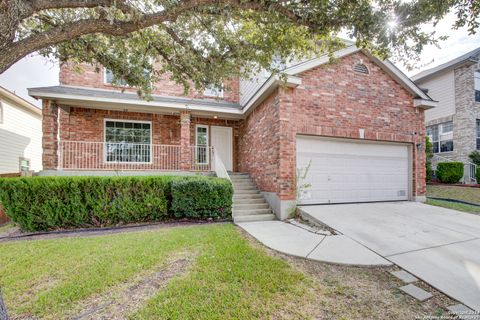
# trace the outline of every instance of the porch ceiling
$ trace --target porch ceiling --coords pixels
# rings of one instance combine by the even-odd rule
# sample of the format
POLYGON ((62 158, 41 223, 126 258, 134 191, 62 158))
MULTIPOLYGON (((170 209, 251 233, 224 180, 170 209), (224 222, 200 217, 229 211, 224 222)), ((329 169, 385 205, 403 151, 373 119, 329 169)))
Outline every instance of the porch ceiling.
POLYGON ((216 116, 227 119, 240 119, 244 116, 240 104, 208 99, 196 99, 177 97, 152 95, 152 100, 148 101, 140 99, 135 93, 126 93, 117 91, 93 89, 82 88, 66 86, 52 86, 54 87, 32 88, 28 89, 29 95, 38 99, 46 99, 53 100, 60 104, 90 108, 109 110, 149 113, 174 114, 179 114, 180 111, 190 110, 193 116, 212 117, 216 116))

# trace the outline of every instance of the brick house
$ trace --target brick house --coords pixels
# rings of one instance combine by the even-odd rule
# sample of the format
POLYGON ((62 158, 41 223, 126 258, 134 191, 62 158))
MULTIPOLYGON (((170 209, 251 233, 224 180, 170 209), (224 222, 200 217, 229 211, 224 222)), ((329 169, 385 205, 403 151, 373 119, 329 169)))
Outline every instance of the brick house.
POLYGON ((470 183, 475 181, 475 166, 470 163, 469 155, 472 151, 480 150, 480 47, 463 55, 436 67, 424 71, 412 77, 413 81, 433 98, 438 101, 438 107, 425 112, 425 122, 427 129, 427 133, 433 143, 434 156, 433 161, 434 167, 438 162, 451 161, 464 162, 465 171, 464 182, 470 183))
POLYGON ((258 202, 259 216, 250 220, 267 219, 266 212, 272 210, 278 218, 285 219, 296 203, 309 204, 404 200, 422 201, 425 197, 424 110, 434 106, 435 102, 389 62, 381 60, 351 45, 335 53, 338 59, 332 64, 326 55, 285 67, 286 79, 260 74, 249 80, 234 79, 225 84, 225 91, 209 89, 202 93, 192 92, 185 96, 182 87, 167 79, 157 83, 152 102, 141 100, 128 88, 123 92, 109 84, 109 71, 97 73, 93 66, 84 66, 84 73, 75 73, 68 62, 60 67, 60 86, 29 89, 29 95, 43 100, 43 174, 107 174, 112 172, 149 173, 167 172, 218 171, 218 167, 226 168, 234 181, 236 213, 241 213, 258 202), (237 173, 249 173, 248 177, 237 173))

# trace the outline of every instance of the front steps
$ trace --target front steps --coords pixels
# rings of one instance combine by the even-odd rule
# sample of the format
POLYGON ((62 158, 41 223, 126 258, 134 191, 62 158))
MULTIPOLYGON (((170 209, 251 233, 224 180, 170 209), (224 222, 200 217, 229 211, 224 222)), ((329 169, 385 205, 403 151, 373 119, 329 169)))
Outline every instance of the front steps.
POLYGON ((275 216, 271 210, 268 204, 251 180, 249 175, 245 173, 229 173, 233 186, 234 191, 233 200, 233 218, 235 223, 259 221, 267 221, 274 220, 275 216))

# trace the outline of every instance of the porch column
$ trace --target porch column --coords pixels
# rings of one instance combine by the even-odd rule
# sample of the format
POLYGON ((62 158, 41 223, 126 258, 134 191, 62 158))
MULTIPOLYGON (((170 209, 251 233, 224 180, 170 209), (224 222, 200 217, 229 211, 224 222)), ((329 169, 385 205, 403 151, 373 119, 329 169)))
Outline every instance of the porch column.
POLYGON ((190 139, 191 135, 190 131, 191 115, 190 111, 186 110, 180 112, 180 124, 181 128, 180 135, 181 157, 180 169, 183 171, 187 171, 191 170, 191 144, 190 139))
POLYGON ((42 142, 43 151, 42 158, 43 170, 54 170, 58 169, 58 106, 49 100, 42 100, 42 133, 43 131, 42 142))

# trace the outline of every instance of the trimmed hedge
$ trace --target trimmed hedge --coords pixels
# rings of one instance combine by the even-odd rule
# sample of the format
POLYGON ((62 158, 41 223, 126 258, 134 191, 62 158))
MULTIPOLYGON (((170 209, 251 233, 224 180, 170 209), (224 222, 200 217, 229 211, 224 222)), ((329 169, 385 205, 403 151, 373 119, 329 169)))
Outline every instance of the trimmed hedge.
POLYGON ((0 179, 0 199, 5 209, 7 215, 25 231, 34 231, 49 230, 59 228, 71 228, 114 225, 124 223, 159 221, 171 218, 196 217, 231 218, 232 192, 225 192, 228 188, 232 189, 230 181, 211 177, 148 176, 150 177, 37 177, 0 179), (196 190, 194 207, 202 211, 196 215, 192 213, 196 210, 184 208, 189 202, 182 199, 191 196, 189 192, 182 193, 179 189, 175 189, 175 198, 172 193, 172 186, 175 181, 193 181, 188 185, 196 190), (180 211, 171 211, 173 202, 180 211), (200 207, 197 202, 205 205, 200 207), (184 202, 185 206, 177 205, 184 202), (210 199, 213 195, 214 201, 210 199), (220 191, 216 192, 217 187, 220 191))
POLYGON ((437 164, 436 176, 440 182, 445 183, 458 183, 462 178, 464 174, 464 166, 462 162, 443 162, 437 164))
POLYGON ((172 211, 176 217, 203 218, 226 218, 231 217, 232 213, 231 209, 233 192, 232 184, 226 179, 207 179, 191 178, 189 179, 176 179, 171 182, 172 200, 172 211))

